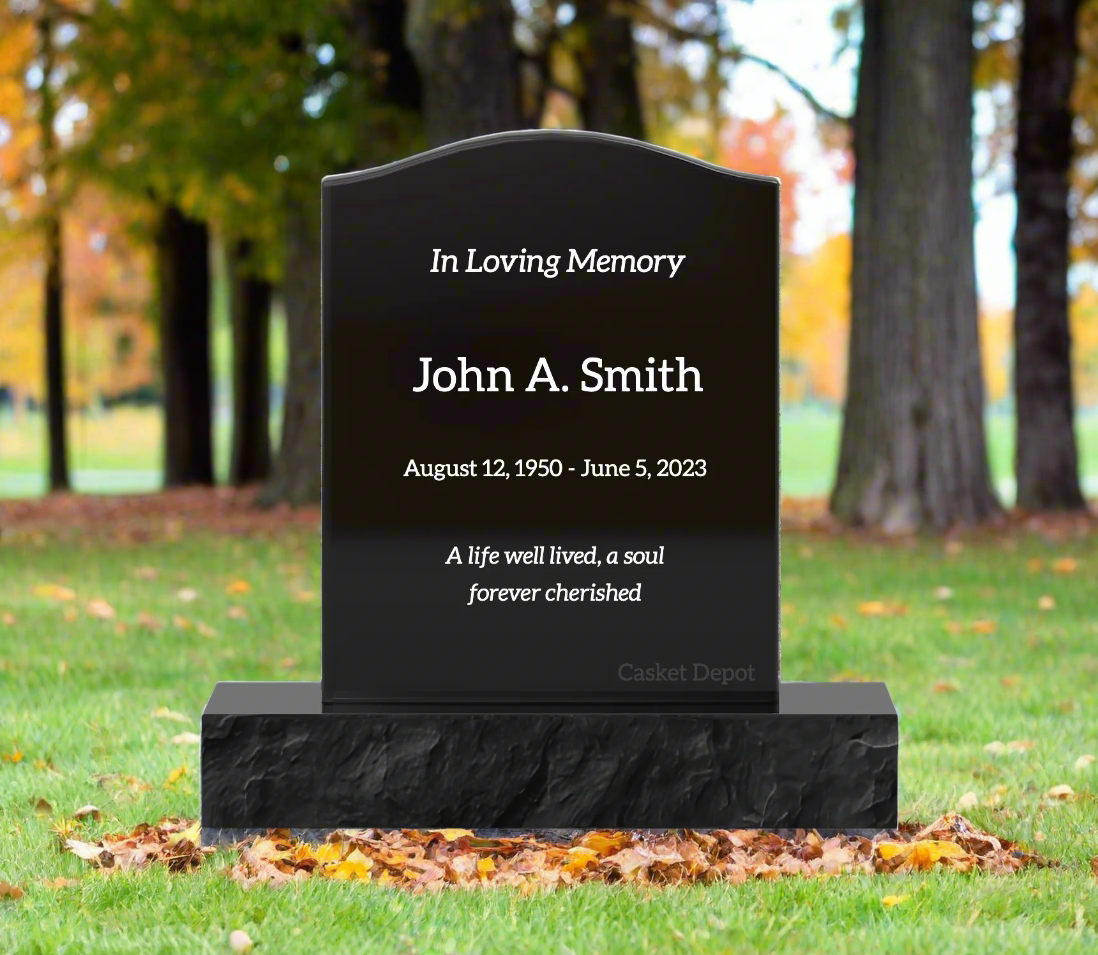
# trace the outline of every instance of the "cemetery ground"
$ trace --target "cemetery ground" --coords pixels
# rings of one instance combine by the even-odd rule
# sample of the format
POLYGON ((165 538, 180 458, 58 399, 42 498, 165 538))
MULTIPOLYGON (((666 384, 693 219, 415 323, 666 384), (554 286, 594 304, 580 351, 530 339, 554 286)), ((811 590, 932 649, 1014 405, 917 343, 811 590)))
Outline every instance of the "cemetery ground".
MULTIPOLYGON (((20 891, 0 900, 0 952, 228 952, 230 931, 246 931, 258 953, 383 952, 425 953, 848 952, 1085 952, 1098 943, 1098 884, 1091 862, 1098 848, 1098 572, 1098 531, 1072 523, 1021 525, 945 540, 884 541, 797 526, 812 507, 792 506, 783 539, 783 677, 788 680, 886 679, 901 715, 900 816, 926 823, 958 807, 974 824, 1059 863, 1006 876, 943 869, 890 875, 847 875, 668 888, 592 884, 524 897, 513 889, 422 893, 314 877, 291 885, 244 888, 227 875, 237 853, 222 849, 189 873, 159 867, 109 874, 62 850, 56 830, 89 803, 101 811, 75 824, 85 840, 170 816, 196 819, 199 811, 198 733, 200 712, 216 680, 315 680, 319 674, 319 551, 314 514, 252 514, 230 495, 186 492, 137 503, 102 499, 0 504, 0 870, 0 881, 20 891)), ((412 657, 395 680, 415 680, 412 657)))

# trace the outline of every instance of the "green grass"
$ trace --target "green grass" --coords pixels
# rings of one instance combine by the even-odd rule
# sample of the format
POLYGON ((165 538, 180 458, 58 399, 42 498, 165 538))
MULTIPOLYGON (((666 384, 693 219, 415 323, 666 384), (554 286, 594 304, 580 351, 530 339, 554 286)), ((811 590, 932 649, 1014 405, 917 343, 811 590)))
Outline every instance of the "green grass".
POLYGON ((0 753, 23 752, 20 763, 0 762, 0 877, 25 888, 24 899, 0 903, 0 952, 225 953, 230 930, 244 928, 262 953, 427 953, 850 952, 1091 952, 1098 941, 1098 887, 1088 863, 1098 851, 1098 763, 1088 771, 1073 769, 1079 755, 1098 752, 1098 538, 1052 544, 1030 537, 967 543, 961 553, 947 553, 939 541, 887 546, 853 540, 787 535, 784 544, 783 676, 787 679, 886 679, 901 713, 901 816, 930 821, 970 791, 1000 803, 967 812, 975 822, 1062 861, 1062 867, 1007 878, 937 872, 899 877, 848 877, 667 890, 591 887, 523 900, 509 891, 413 896, 393 890, 315 880, 292 888, 243 890, 225 876, 226 853, 192 876, 153 871, 106 877, 53 847, 52 818, 93 802, 105 812, 92 835, 167 815, 198 815, 198 747, 169 742, 181 730, 197 731, 202 706, 217 679, 316 679, 319 672, 319 608, 293 596, 318 587, 318 549, 311 535, 296 532, 269 539, 190 538, 152 545, 23 543, 0 547, 0 610, 17 618, 0 629, 0 753), (153 789, 135 795, 98 787, 91 777, 103 773, 127 773, 150 783, 153 789), (861 616, 857 605, 870 600, 906 603, 901 616, 861 616), (983 746, 993 740, 1032 740, 1029 751, 993 757, 983 746), (1045 806, 1041 795, 1059 783, 1069 783, 1080 797, 1063 805, 1045 806), (119 613, 116 621, 95 619, 84 611, 94 597, 108 601, 119 613), (77 598, 66 602, 33 594, 45 582, 71 587, 77 598), (1073 574, 1054 574, 1049 563, 1066 555, 1080 562, 1073 574), (162 705, 188 716, 185 724, 150 716, 162 705), (224 587, 235 578, 249 581, 251 593, 230 597, 224 587), (156 633, 135 625, 141 613, 165 623, 156 633), (80 882, 57 890, 42 883, 62 875, 80 882), (888 910, 879 900, 890 893, 911 896, 888 910), (975 620, 995 621, 995 633, 974 632, 975 620), (183 764, 189 771, 167 789, 168 773, 183 764), (134 574, 138 566, 158 569, 154 581, 134 574), (1053 596, 1057 608, 1041 612, 1038 599, 1053 596), (54 813, 40 816, 33 807, 44 798, 54 813), (228 617, 233 605, 246 608, 247 620, 228 617), (935 589, 951 587, 952 600, 936 600, 935 589), (198 591, 191 603, 178 598, 182 587, 198 591), (942 681, 957 685, 955 692, 934 692, 942 681))
MULTIPOLYGON (((127 409, 93 417, 74 413, 70 419, 69 433, 75 488, 86 493, 144 492, 160 487, 161 422, 158 409, 127 409)), ((782 492, 795 497, 827 495, 835 475, 841 421, 837 412, 807 407, 791 407, 782 412, 782 492)), ((24 415, 18 420, 0 414, 0 497, 29 496, 43 493, 45 472, 43 426, 39 415, 24 415)), ((1013 500, 1013 417, 996 411, 986 417, 991 468, 1001 495, 1008 504, 1013 500)), ((1077 424, 1080 448, 1081 470, 1088 495, 1098 497, 1098 411, 1080 413, 1077 424)), ((228 470, 230 439, 229 410, 220 406, 214 423, 216 473, 223 479, 228 470)), ((276 442, 280 424, 277 414, 272 419, 272 438, 276 442)))

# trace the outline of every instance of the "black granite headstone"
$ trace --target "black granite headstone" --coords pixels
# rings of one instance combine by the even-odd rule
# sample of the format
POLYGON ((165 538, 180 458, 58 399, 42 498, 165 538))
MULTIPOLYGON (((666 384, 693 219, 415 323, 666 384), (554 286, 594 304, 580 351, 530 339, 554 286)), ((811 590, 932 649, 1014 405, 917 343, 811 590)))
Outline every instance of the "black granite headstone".
POLYGON ((378 169, 327 178, 323 190, 324 434, 322 684, 219 684, 203 716, 202 819, 208 838, 274 826, 673 827, 731 826, 885 828, 896 823, 896 715, 884 685, 779 684, 778 181, 729 171, 634 141, 582 132, 524 131, 469 140, 378 169))
POLYGON ((532 132, 475 140, 416 161, 325 179, 323 247, 324 381, 323 694, 326 705, 388 701, 711 703, 775 711, 778 685, 778 180, 732 172, 639 143, 585 135, 532 132))

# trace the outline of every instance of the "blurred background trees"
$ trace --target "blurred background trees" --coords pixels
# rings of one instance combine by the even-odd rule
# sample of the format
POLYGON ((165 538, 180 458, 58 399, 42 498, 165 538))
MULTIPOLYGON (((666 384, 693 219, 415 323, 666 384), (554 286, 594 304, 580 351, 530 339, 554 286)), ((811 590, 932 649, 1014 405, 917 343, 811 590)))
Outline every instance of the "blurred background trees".
POLYGON ((320 492, 319 180, 323 175, 389 162, 428 147, 502 129, 572 126, 650 140, 732 168, 782 177, 783 226, 782 358, 786 493, 829 494, 842 520, 900 531, 984 520, 1015 498, 1024 509, 1079 509, 1098 483, 1098 300, 1091 262, 1098 231, 1098 13, 1094 0, 753 0, 229 0, 0 0, 0 494, 64 490, 74 485, 71 447, 77 447, 76 490, 132 490, 189 484, 262 484, 266 503, 316 501, 320 492), (1017 211, 1009 297, 977 286, 984 210, 1016 193, 1017 211), (759 25, 816 57, 812 65, 785 56, 759 25), (794 12, 825 29, 795 31, 794 12))

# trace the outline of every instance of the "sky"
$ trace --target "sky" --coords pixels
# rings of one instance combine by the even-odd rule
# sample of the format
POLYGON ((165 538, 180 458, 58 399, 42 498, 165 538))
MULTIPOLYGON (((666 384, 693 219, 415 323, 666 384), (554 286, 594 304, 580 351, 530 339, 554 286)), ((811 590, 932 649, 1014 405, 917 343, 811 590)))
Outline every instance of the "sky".
MULTIPOLYGON (((815 95, 826 107, 843 114, 850 114, 853 104, 857 52, 847 51, 837 59, 838 35, 830 23, 836 0, 725 0, 726 17, 735 43, 775 63, 815 95)), ((832 233, 849 230, 851 189, 838 183, 827 169, 815 135, 815 115, 804 99, 775 74, 756 64, 742 63, 735 69, 725 103, 731 115, 757 119, 769 118, 776 102, 788 109, 798 127, 798 145, 791 164, 804 176, 805 186, 798 194, 799 220, 794 242, 798 252, 809 252, 832 233)), ((994 195, 990 183, 976 183, 977 217, 975 238, 977 277, 981 300, 991 307, 1012 307, 1014 299, 1014 258, 1012 244, 1015 215, 1013 194, 994 195)), ((978 132, 987 121, 986 104, 977 102, 975 124, 978 132)))

